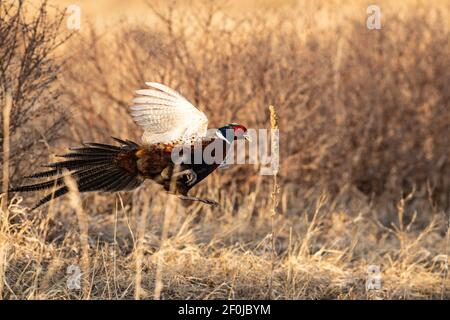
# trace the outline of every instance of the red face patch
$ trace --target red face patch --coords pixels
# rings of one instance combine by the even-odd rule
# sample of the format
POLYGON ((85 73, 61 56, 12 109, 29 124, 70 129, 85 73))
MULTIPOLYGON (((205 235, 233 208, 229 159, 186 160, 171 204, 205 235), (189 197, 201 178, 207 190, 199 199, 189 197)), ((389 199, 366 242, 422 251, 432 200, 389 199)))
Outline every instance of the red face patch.
POLYGON ((247 132, 247 128, 241 125, 233 125, 234 134, 236 137, 240 137, 241 136, 247 132))

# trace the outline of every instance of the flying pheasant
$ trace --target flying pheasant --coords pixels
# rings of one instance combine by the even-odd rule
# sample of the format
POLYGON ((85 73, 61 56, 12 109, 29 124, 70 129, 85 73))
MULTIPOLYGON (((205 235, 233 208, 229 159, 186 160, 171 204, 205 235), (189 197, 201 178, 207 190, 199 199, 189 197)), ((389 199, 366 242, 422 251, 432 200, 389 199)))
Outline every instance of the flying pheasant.
POLYGON ((51 178, 49 181, 12 188, 9 192, 30 192, 49 189, 53 190, 33 206, 33 210, 69 192, 69 188, 65 183, 65 176, 70 175, 76 182, 79 192, 107 192, 130 191, 142 185, 145 180, 149 179, 163 186, 166 191, 177 196, 182 200, 199 201, 212 205, 217 205, 216 201, 188 196, 189 190, 205 178, 223 163, 233 141, 237 139, 250 139, 244 126, 232 123, 215 130, 213 134, 206 135, 208 120, 205 114, 199 110, 180 94, 174 90, 159 83, 148 82, 149 89, 136 90, 137 97, 133 100, 134 104, 131 108, 131 115, 136 123, 143 128, 142 144, 112 137, 120 145, 111 145, 99 143, 84 143, 81 147, 69 148, 70 152, 59 156, 66 159, 46 165, 49 170, 28 175, 26 179, 51 178), (203 156, 206 150, 210 150, 214 161, 203 156), (174 161, 175 154, 180 154, 179 161, 174 161), (200 161, 197 154, 200 152, 200 161))

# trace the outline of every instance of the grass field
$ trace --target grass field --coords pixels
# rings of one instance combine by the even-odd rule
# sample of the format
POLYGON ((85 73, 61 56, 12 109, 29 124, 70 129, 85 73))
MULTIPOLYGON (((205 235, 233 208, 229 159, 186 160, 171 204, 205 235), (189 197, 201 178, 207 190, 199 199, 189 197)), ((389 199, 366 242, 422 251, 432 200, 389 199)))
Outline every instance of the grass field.
POLYGON ((0 299, 450 299, 450 281, 448 274, 450 235, 450 119, 450 5, 448 1, 380 1, 382 30, 368 30, 366 25, 368 1, 194 1, 126 2, 59 1, 53 0, 43 11, 39 1, 24 1, 24 8, 8 7, 8 1, 0 3, 0 58, 0 78, 2 182, 3 187, 22 184, 24 177, 68 148, 84 141, 111 142, 110 135, 139 142, 142 132, 127 113, 135 89, 143 88, 145 81, 157 81, 174 87, 208 115, 211 128, 235 121, 251 128, 270 128, 269 104, 277 108, 280 132, 280 170, 277 178, 259 175, 260 165, 237 165, 213 174, 193 190, 193 194, 217 200, 221 206, 214 208, 198 203, 187 207, 149 182, 135 192, 115 194, 80 194, 74 192, 34 212, 28 210, 40 195, 2 193, 0 233, 0 299), (71 3, 81 8, 81 30, 67 30, 66 20, 53 6, 63 9, 71 3), (380 288, 368 291, 366 284, 374 268, 380 270, 380 288), (82 273, 80 290, 70 285, 77 270, 82 273))

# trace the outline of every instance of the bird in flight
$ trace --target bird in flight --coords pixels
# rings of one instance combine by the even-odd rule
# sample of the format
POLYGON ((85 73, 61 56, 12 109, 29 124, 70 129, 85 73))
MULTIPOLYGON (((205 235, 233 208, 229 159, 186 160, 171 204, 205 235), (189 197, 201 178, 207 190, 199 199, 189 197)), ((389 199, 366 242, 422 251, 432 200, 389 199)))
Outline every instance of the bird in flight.
POLYGON ((160 83, 147 82, 148 89, 137 90, 130 113, 134 120, 144 131, 141 144, 112 137, 119 144, 113 145, 90 142, 83 143, 81 147, 69 148, 69 152, 60 156, 63 160, 46 165, 48 169, 25 177, 31 179, 52 178, 48 181, 11 188, 8 192, 31 192, 43 190, 52 190, 34 205, 33 210, 69 192, 65 179, 68 174, 74 179, 80 192, 109 192, 130 191, 142 185, 145 180, 151 180, 162 186, 168 192, 188 201, 198 201, 212 205, 217 205, 216 201, 188 196, 189 190, 209 175, 223 163, 233 141, 239 139, 250 140, 246 127, 232 123, 215 130, 212 134, 207 134, 208 119, 205 114, 193 105, 178 92, 160 83), (212 150, 213 161, 203 156, 206 150, 212 150), (183 155, 178 159, 188 159, 191 161, 174 161, 174 152, 183 155), (200 161, 194 153, 201 152, 200 161))

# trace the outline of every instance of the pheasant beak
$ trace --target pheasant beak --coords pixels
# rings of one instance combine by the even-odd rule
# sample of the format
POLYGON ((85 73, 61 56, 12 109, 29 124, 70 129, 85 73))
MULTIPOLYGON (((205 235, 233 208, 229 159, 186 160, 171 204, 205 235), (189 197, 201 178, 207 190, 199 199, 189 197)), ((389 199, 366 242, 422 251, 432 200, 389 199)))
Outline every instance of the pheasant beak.
POLYGON ((246 132, 243 134, 243 138, 248 141, 251 142, 252 140, 251 136, 246 132))

